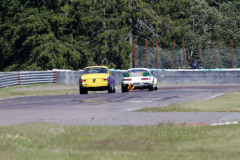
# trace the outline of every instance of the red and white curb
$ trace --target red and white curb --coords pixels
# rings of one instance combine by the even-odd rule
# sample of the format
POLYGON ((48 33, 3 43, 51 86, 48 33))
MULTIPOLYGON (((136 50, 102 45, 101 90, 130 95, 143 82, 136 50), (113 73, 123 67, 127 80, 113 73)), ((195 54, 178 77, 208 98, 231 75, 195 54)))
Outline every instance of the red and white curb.
POLYGON ((228 122, 216 123, 204 123, 190 124, 186 125, 189 126, 206 126, 204 125, 213 126, 218 126, 227 125, 231 125, 238 124, 238 122, 236 121, 232 122, 228 122))
POLYGON ((229 125, 238 124, 238 122, 236 121, 234 122, 229 122, 217 123, 213 123, 209 125, 211 126, 216 126, 225 125, 229 125))

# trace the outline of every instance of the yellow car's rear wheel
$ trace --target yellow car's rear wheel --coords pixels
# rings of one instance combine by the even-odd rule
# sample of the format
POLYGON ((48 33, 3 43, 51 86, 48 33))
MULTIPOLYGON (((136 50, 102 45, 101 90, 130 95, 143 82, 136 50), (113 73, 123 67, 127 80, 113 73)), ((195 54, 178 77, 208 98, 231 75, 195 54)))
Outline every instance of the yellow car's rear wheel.
POLYGON ((110 83, 108 87, 108 93, 115 93, 115 85, 111 83, 110 83))
POLYGON ((79 86, 79 93, 82 94, 88 94, 88 89, 84 87, 83 88, 80 84, 79 86))

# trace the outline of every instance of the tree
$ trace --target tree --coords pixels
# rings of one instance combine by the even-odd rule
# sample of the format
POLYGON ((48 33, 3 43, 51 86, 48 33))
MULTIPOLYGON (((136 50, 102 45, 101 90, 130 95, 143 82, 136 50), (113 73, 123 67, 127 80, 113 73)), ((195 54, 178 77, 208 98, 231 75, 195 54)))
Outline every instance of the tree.
POLYGON ((212 49, 212 41, 217 39, 219 35, 219 28, 221 28, 222 15, 220 14, 216 8, 212 7, 209 6, 207 2, 198 0, 193 0, 191 1, 190 1, 188 5, 189 5, 184 11, 189 18, 189 22, 188 24, 190 28, 189 29, 184 35, 185 42, 188 49, 188 57, 190 60, 190 56, 197 58, 199 57, 198 48, 198 43, 197 45, 198 39, 201 43, 203 47, 206 49, 211 46, 212 49))
MULTIPOLYGON (((188 55, 198 56, 198 50, 197 41, 200 40, 203 48, 212 48, 212 41, 216 39, 216 46, 225 48, 229 47, 230 40, 239 41, 240 37, 239 10, 240 5, 238 0, 174 0, 103 0, 99 1, 93 0, 88 1, 84 0, 13 0, 2 0, 0 3, 0 65, 0 70, 43 70, 57 68, 64 68, 77 70, 89 65, 104 65, 114 68, 125 69, 132 67, 133 51, 132 43, 135 38, 137 45, 144 46, 146 40, 148 40, 148 46, 155 46, 155 40, 158 40, 159 46, 163 49, 172 49, 172 43, 174 39, 181 44, 182 37, 185 39, 188 55)), ((169 57, 168 52, 163 57, 169 57)))

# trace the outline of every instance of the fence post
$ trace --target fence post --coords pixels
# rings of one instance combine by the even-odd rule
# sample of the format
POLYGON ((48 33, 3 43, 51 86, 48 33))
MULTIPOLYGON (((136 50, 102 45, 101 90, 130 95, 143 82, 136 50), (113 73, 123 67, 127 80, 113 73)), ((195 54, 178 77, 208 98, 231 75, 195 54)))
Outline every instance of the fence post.
POLYGON ((156 40, 156 46, 157 58, 157 69, 159 69, 159 61, 158 48, 158 40, 156 40))
POLYGON ((134 50, 134 68, 136 68, 136 58, 135 45, 135 39, 133 40, 134 50))
POLYGON ((21 81, 20 77, 20 73, 18 73, 18 86, 21 87, 21 82, 19 81, 21 81))
POLYGON ((56 83, 57 75, 57 71, 54 71, 54 83, 56 83))
POLYGON ((174 56, 175 46, 175 40, 174 38, 173 48, 172 61, 171 69, 173 69, 174 56))
POLYGON ((200 56, 201 68, 203 68, 202 58, 202 54, 201 50, 200 41, 198 39, 199 50, 200 56))
POLYGON ((147 47, 147 40, 145 40, 146 50, 146 66, 148 69, 148 60, 147 47))
POLYGON ((214 52, 215 60, 216 68, 218 68, 218 66, 216 54, 215 45, 215 41, 213 39, 213 44, 214 52))
POLYGON ((186 69, 188 69, 188 65, 187 61, 185 48, 184 39, 182 39, 183 46, 184 52, 185 61, 186 69))
POLYGON ((234 52, 233 45, 233 41, 231 39, 231 43, 232 53, 232 68, 234 68, 234 52))

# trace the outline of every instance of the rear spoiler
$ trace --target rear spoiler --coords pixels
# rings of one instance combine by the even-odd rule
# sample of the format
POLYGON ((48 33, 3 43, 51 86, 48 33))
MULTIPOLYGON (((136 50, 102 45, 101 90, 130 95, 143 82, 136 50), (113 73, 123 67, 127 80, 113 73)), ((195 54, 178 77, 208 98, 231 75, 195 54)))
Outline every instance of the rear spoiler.
POLYGON ((127 77, 133 77, 142 76, 147 77, 152 75, 148 72, 140 72, 136 73, 126 72, 122 74, 124 75, 122 76, 127 77))

